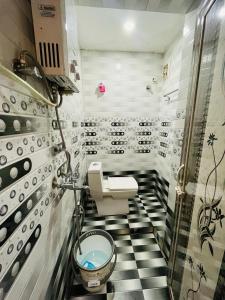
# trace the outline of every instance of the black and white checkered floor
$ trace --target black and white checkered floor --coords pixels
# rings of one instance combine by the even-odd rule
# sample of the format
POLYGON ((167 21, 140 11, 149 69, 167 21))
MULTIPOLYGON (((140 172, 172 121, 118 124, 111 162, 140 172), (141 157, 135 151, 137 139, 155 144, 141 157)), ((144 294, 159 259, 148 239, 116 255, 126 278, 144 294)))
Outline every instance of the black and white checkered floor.
POLYGON ((108 231, 113 237, 117 247, 118 257, 116 266, 104 290, 97 294, 90 294, 83 289, 82 285, 75 281, 71 291, 71 300, 132 300, 165 300, 170 299, 166 281, 167 271, 167 266, 153 233, 154 226, 159 232, 163 229, 164 223, 165 211, 157 198, 151 194, 141 194, 129 200, 130 213, 128 215, 108 216, 97 216, 96 206, 94 202, 90 200, 87 202, 85 210, 86 215, 83 228, 83 232, 98 228, 108 231))

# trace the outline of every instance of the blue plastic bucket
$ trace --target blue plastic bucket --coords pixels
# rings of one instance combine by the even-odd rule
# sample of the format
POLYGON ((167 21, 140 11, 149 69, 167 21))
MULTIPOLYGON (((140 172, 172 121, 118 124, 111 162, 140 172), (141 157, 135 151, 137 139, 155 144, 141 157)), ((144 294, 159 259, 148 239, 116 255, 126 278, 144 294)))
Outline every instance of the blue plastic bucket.
POLYGON ((80 270, 81 279, 84 286, 87 290, 91 292, 95 292, 101 290, 104 286, 106 282, 111 275, 114 269, 116 262, 117 258, 116 251, 116 247, 114 242, 110 234, 105 231, 101 230, 92 230, 81 235, 80 239, 81 255, 79 251, 78 241, 76 242, 74 250, 74 259, 76 263, 80 270))

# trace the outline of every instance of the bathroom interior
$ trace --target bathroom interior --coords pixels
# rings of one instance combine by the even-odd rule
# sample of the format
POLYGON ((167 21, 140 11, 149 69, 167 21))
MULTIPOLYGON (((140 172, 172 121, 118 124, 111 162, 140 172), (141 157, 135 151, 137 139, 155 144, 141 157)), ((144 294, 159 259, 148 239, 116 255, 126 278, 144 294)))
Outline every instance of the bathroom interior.
POLYGON ((225 138, 225 0, 0 0, 0 300, 168 300, 225 300, 225 236, 224 232, 225 212, 225 138))

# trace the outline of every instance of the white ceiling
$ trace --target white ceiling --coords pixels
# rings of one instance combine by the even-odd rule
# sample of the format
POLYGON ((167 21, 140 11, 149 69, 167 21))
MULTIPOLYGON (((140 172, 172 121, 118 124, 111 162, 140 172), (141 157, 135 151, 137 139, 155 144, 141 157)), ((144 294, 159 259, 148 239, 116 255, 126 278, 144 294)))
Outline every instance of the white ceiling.
POLYGON ((201 1, 202 0, 75 0, 75 1, 77 5, 86 6, 92 6, 110 8, 124 9, 139 10, 144 10, 161 12, 174 13, 185 13, 190 9, 198 6, 201 1))
POLYGON ((176 14, 153 12, 146 11, 124 10, 108 8, 102 8, 79 6, 77 8, 79 43, 81 49, 101 50, 124 51, 138 51, 164 53, 170 45, 182 31, 183 28, 184 16, 180 14, 176 14), (126 21, 130 21, 135 22, 136 26, 133 32, 128 33, 124 31, 123 26, 126 21))

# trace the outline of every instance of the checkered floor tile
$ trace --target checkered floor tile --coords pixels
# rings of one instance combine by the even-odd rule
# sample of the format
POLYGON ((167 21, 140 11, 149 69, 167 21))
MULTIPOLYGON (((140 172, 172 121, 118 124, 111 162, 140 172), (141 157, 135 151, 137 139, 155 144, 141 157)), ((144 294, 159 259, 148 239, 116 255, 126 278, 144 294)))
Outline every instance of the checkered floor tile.
POLYGON ((83 232, 94 229, 102 229, 108 231, 113 237, 117 247, 118 257, 115 269, 107 283, 105 289, 97 294, 90 294, 83 289, 82 285, 75 281, 71 291, 71 299, 82 300, 136 300, 165 300, 170 299, 166 281, 167 271, 167 266, 153 233, 153 226, 157 227, 159 231, 163 228, 165 213, 157 198, 150 194, 141 194, 129 200, 130 213, 128 215, 108 216, 98 216, 95 204, 91 199, 87 202, 85 210, 86 214, 83 228, 83 232))

